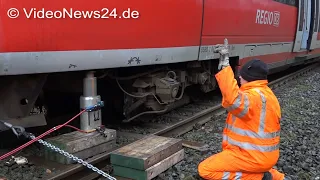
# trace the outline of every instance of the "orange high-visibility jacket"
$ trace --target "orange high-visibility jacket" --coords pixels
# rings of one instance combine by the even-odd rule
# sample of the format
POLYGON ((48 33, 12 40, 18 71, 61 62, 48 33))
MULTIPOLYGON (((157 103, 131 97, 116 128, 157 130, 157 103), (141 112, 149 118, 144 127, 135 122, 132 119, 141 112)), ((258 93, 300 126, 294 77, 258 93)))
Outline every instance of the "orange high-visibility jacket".
POLYGON ((216 78, 223 96, 222 105, 229 112, 226 121, 226 126, 223 131, 223 139, 222 146, 223 150, 228 149, 233 149, 240 153, 242 157, 256 165, 261 167, 265 167, 264 171, 268 171, 270 167, 275 165, 279 157, 280 129, 281 112, 279 103, 276 97, 270 88, 267 86, 268 82, 267 80, 258 80, 246 83, 239 88, 235 79, 234 74, 230 66, 228 66, 215 75, 216 78))

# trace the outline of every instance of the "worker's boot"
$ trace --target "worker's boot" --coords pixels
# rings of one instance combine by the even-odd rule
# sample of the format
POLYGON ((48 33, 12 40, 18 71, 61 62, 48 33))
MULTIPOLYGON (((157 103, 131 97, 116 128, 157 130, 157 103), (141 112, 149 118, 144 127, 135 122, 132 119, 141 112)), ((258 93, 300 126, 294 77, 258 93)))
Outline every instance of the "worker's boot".
POLYGON ((269 172, 265 172, 262 180, 272 180, 272 174, 269 172))

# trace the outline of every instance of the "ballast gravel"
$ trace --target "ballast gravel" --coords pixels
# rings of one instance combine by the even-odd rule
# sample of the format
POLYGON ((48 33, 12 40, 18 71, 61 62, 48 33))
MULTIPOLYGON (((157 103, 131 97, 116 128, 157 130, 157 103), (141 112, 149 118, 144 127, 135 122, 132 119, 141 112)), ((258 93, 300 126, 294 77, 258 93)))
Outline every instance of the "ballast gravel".
MULTIPOLYGON (((320 93, 320 68, 317 68, 316 70, 304 75, 289 83, 281 86, 274 90, 282 109, 281 132, 280 157, 275 168, 289 176, 294 180, 320 180, 320 93)), ((185 159, 158 176, 156 179, 171 180, 180 179, 184 180, 201 179, 198 175, 197 167, 200 162, 211 155, 221 152, 222 133, 227 113, 218 117, 214 117, 213 120, 207 123, 199 129, 195 129, 185 134, 180 138, 192 141, 201 142, 206 144, 210 147, 208 153, 202 154, 198 151, 187 148, 185 148, 185 159)))

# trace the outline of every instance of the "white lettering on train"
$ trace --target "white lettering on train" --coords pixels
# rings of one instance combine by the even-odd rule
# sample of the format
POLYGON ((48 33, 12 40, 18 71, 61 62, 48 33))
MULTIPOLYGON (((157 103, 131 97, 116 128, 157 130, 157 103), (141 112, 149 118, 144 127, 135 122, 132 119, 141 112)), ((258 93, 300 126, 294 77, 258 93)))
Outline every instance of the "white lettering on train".
POLYGON ((257 24, 272 25, 276 27, 278 27, 280 23, 280 12, 276 11, 270 11, 257 9, 256 18, 256 22, 257 24))

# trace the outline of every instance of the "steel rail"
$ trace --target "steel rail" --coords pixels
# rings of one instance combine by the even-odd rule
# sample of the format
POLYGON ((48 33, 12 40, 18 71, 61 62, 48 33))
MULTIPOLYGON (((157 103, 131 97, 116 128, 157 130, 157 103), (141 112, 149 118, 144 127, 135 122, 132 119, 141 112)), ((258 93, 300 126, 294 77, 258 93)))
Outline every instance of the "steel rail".
MULTIPOLYGON (((209 108, 200 112, 195 114, 188 118, 156 132, 151 134, 155 135, 159 135, 167 137, 175 137, 184 134, 193 129, 194 125, 201 125, 206 123, 211 120, 211 118, 225 111, 221 104, 209 108)), ((272 89, 280 86, 290 80, 297 78, 301 75, 309 72, 318 67, 320 63, 314 63, 307 67, 285 76, 268 83, 268 86, 272 89)), ((119 147, 114 148, 109 151, 102 154, 96 156, 87 160, 88 163, 93 164, 98 167, 101 166, 105 166, 106 164, 105 160, 109 159, 111 153, 117 149, 132 143, 128 143, 122 145, 119 147)), ((86 168, 79 164, 75 164, 68 168, 62 172, 53 176, 47 179, 49 180, 56 180, 66 178, 86 168)), ((88 177, 98 177, 99 175, 94 176, 92 171, 88 177)), ((84 177, 83 179, 88 179, 84 177)))

